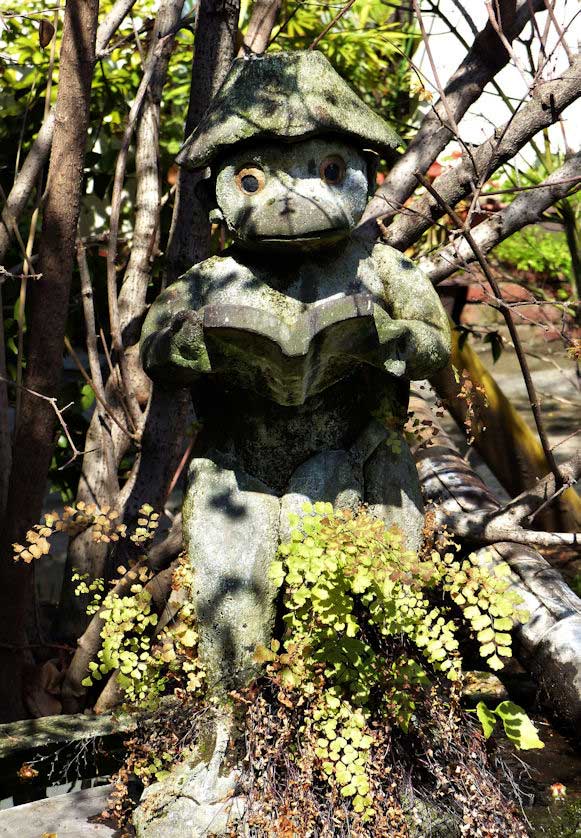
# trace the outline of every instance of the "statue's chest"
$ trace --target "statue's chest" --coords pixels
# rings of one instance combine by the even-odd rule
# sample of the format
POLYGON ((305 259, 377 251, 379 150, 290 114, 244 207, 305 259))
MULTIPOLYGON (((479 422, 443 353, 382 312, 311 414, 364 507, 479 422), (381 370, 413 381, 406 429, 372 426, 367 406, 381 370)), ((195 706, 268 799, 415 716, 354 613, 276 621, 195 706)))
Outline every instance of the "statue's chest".
POLYGON ((270 264, 241 264, 230 258, 221 260, 199 286, 196 294, 198 307, 230 305, 242 306, 270 312, 290 326, 306 311, 330 299, 363 294, 380 303, 383 298, 383 289, 373 258, 360 248, 349 248, 340 256, 332 260, 311 258, 298 262, 294 260, 285 264, 284 256, 276 255, 270 264))

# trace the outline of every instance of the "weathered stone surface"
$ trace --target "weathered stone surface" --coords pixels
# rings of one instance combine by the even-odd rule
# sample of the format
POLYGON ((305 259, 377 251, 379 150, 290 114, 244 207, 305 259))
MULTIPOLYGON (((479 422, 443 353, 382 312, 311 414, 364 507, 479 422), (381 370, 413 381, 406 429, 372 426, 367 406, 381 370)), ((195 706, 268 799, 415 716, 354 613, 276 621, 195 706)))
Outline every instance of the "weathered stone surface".
POLYGON ((151 308, 143 328, 141 349, 143 364, 149 375, 165 385, 182 385, 207 374, 222 377, 225 384, 253 390, 282 405, 301 405, 357 367, 373 366, 394 377, 423 378, 446 363, 451 347, 448 321, 433 286, 412 262, 388 246, 377 244, 371 254, 361 242, 353 240, 323 260, 307 255, 298 262, 272 264, 231 250, 231 255, 207 259, 163 292, 151 308), (208 354, 200 349, 200 323, 208 354))
POLYGON ((549 697, 557 715, 578 726, 581 719, 581 614, 575 614, 557 622, 544 634, 529 663, 532 673, 540 684, 542 689, 549 697))
POLYGON ((355 227, 365 208, 368 195, 368 163, 363 153, 357 147, 338 140, 310 139, 293 145, 292 158, 287 147, 266 142, 231 154, 219 167, 216 179, 216 198, 222 215, 230 231, 240 243, 253 250, 307 250, 324 248, 348 235, 355 227), (340 158, 345 167, 340 183, 328 183, 320 176, 326 162, 332 165, 340 158), (247 172, 250 177, 259 178, 257 191, 249 194, 240 188, 238 172, 247 172))
POLYGON ((163 782, 153 784, 146 789, 133 819, 137 838, 199 838, 215 835, 226 835, 234 822, 243 816, 245 809, 244 799, 236 795, 237 773, 233 771, 223 777, 213 777, 211 769, 202 762, 194 766, 185 763, 176 767, 163 782))
POLYGON ((292 141, 316 135, 336 134, 353 138, 358 146, 386 153, 402 144, 401 139, 388 125, 363 102, 337 73, 322 53, 315 51, 269 53, 259 57, 237 59, 201 122, 185 143, 177 158, 179 164, 192 169, 204 167, 218 154, 244 141, 268 138, 277 141, 292 141))
POLYGON ((388 528, 395 526, 401 531, 407 549, 418 550, 421 545, 424 520, 423 504, 418 477, 413 458, 403 437, 394 433, 387 442, 379 446, 365 467, 365 499, 372 513, 383 520, 388 528))
POLYGON ((281 541, 285 542, 290 539, 292 528, 289 522, 289 514, 303 515, 302 507, 307 502, 323 501, 332 503, 336 509, 355 508, 363 501, 363 488, 362 469, 356 467, 346 451, 324 451, 312 458, 298 468, 292 476, 287 492, 281 500, 280 533, 281 541))
POLYGON ((214 459, 195 459, 190 466, 188 488, 183 508, 184 536, 189 559, 194 569, 195 603, 200 635, 200 654, 208 674, 208 681, 218 689, 227 690, 245 683, 252 674, 252 656, 258 644, 265 645, 269 642, 273 618, 273 602, 276 592, 268 578, 268 569, 276 554, 278 542, 279 500, 266 486, 237 468, 224 467, 222 458, 215 454, 214 459))
MULTIPOLYGON (((251 677, 255 647, 270 642, 274 593, 267 575, 280 538, 289 538, 289 512, 300 513, 303 502, 325 500, 339 507, 353 507, 364 499, 389 526, 397 524, 412 550, 420 545, 423 515, 416 472, 402 430, 407 410, 410 378, 423 378, 446 364, 451 350, 448 320, 431 283, 406 256, 380 243, 373 247, 351 235, 363 212, 368 188, 374 184, 373 151, 385 154, 400 143, 397 135, 356 96, 319 52, 270 53, 261 58, 237 61, 205 116, 180 153, 179 163, 193 169, 212 164, 216 217, 224 218, 235 243, 225 254, 204 261, 163 292, 148 311, 140 349, 145 370, 164 387, 191 385, 196 411, 203 427, 189 475, 183 514, 187 552, 194 568, 194 597, 200 632, 200 649, 213 691, 219 695, 251 677), (371 416, 382 416, 390 430, 381 429, 371 416)), ((211 762, 180 768, 160 787, 149 790, 136 818, 139 838, 167 838, 225 829, 237 777, 222 770, 225 750, 216 746, 211 762)))

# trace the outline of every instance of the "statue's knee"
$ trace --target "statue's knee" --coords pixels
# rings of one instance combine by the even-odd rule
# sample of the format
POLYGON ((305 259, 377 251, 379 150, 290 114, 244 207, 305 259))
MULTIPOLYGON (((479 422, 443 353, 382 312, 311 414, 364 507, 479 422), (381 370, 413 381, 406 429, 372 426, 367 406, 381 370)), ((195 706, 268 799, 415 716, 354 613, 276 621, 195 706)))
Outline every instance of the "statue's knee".
POLYGON ((405 439, 401 436, 396 440, 391 438, 377 448, 364 467, 365 489, 365 499, 372 513, 383 520, 388 527, 395 526, 402 532, 408 549, 418 550, 421 546, 424 521, 424 510, 418 476, 414 461, 405 439))
POLYGON ((199 459, 192 462, 184 507, 184 535, 188 556, 194 572, 194 597, 200 635, 200 653, 212 680, 224 679, 229 685, 243 683, 250 673, 252 653, 258 644, 268 644, 273 620, 273 603, 276 591, 269 579, 268 570, 278 548, 279 499, 262 484, 236 467, 226 468, 213 459, 199 459))
POLYGON ((282 542, 290 538, 291 527, 288 519, 291 514, 301 515, 303 505, 307 502, 313 503, 318 501, 331 502, 335 508, 356 508, 363 500, 363 482, 361 469, 356 466, 347 452, 340 450, 333 450, 320 452, 299 466, 292 476, 286 492, 281 501, 281 513, 280 530, 282 542))

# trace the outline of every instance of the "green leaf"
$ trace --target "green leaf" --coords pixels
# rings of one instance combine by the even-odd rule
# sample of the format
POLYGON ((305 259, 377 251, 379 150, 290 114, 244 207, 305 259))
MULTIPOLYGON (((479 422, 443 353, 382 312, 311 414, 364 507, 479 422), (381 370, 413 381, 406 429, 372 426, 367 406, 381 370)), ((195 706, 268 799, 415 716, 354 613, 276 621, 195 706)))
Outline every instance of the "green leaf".
POLYGON ((488 614, 481 614, 472 619, 472 625, 475 631, 480 631, 490 625, 491 619, 488 614))
POLYGON ((505 732, 509 740, 520 750, 527 750, 544 748, 544 744, 539 737, 537 729, 523 708, 511 701, 506 700, 500 703, 495 711, 496 715, 502 720, 505 732))
POLYGON ((494 639, 495 635, 494 630, 490 627, 484 629, 477 634, 477 638, 480 643, 485 644, 490 642, 494 639))
POLYGON ((504 666, 503 662, 499 659, 498 655, 495 654, 486 661, 488 665, 492 670, 497 671, 501 670, 504 666))
POLYGON ((510 631, 513 627, 512 620, 508 617, 499 617, 494 620, 494 629, 500 631, 510 631))
POLYGON ((91 386, 88 383, 83 385, 81 389, 81 400, 80 398, 81 407, 83 411, 87 410, 91 407, 95 400, 94 392, 91 386))
POLYGON ((485 703, 481 701, 476 705, 476 712, 484 733, 486 740, 490 737, 495 727, 497 720, 496 714, 487 707, 485 703))

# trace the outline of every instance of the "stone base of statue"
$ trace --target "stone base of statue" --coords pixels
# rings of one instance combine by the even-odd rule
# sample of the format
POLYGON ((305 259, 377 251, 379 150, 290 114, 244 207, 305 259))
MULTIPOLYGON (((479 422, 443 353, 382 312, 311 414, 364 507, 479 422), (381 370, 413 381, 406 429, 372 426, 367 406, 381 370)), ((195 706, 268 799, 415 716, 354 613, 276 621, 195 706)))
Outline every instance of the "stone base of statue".
POLYGON ((133 816, 133 823, 138 838, 200 838, 208 836, 230 835, 245 814, 246 806, 245 798, 238 793, 240 772, 234 767, 228 767, 225 756, 231 733, 231 720, 225 719, 217 722, 214 752, 208 761, 201 760, 197 749, 170 770, 169 776, 149 786, 144 792, 140 803, 133 816))
POLYGON ((147 788, 133 818, 137 838, 200 838, 207 836, 231 834, 234 824, 242 819, 246 808, 244 798, 236 795, 237 771, 232 771, 228 776, 214 777, 211 766, 201 763, 193 766, 188 763, 182 763, 172 770, 170 777, 147 788))

